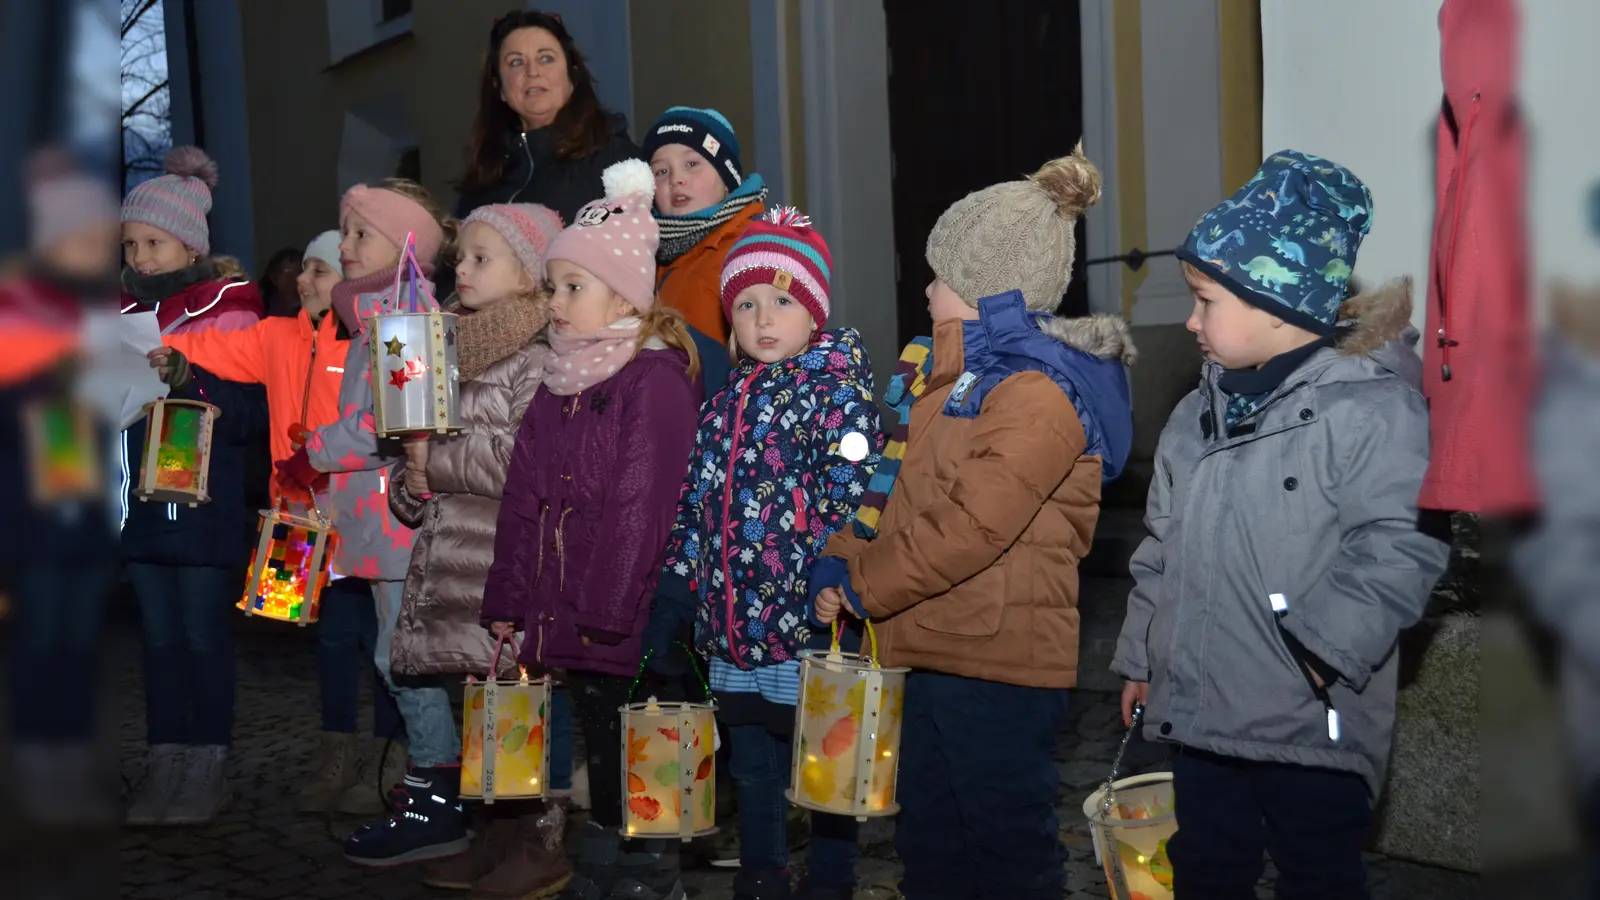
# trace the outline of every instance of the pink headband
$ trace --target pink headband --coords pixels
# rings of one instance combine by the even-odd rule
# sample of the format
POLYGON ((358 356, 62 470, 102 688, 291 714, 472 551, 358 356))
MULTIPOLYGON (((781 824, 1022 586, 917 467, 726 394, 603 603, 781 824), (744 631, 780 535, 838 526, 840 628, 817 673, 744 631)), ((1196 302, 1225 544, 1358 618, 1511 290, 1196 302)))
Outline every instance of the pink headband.
POLYGON ((351 212, 358 213, 380 233, 403 251, 408 233, 415 233, 416 253, 419 262, 433 263, 445 241, 443 229, 421 204, 395 191, 384 188, 356 185, 347 191, 341 204, 340 222, 342 227, 351 212))

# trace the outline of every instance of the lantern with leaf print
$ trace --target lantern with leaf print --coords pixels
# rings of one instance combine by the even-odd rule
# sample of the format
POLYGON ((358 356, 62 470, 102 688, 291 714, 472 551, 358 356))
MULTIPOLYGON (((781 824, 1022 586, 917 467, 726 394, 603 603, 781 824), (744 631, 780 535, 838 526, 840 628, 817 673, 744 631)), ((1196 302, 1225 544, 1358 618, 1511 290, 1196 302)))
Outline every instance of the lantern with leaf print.
POLYGON ((498 662, 507 638, 499 639, 488 677, 481 681, 469 675, 464 690, 460 795, 492 804, 498 799, 528 799, 546 797, 548 788, 549 748, 547 743, 551 681, 548 676, 530 679, 525 667, 519 667, 520 678, 500 678, 498 662))
POLYGON ((628 837, 678 837, 685 841, 715 832, 715 756, 717 739, 714 704, 662 703, 653 698, 621 708, 624 761, 623 773, 623 834, 628 837))
POLYGON ((796 714, 797 747, 793 757, 790 788, 786 794, 792 803, 817 811, 855 817, 860 820, 897 813, 895 797, 906 668, 883 668, 876 661, 876 640, 869 622, 865 624, 874 649, 871 656, 840 652, 838 623, 834 627, 832 649, 826 652, 807 650, 801 652, 801 689, 796 714))

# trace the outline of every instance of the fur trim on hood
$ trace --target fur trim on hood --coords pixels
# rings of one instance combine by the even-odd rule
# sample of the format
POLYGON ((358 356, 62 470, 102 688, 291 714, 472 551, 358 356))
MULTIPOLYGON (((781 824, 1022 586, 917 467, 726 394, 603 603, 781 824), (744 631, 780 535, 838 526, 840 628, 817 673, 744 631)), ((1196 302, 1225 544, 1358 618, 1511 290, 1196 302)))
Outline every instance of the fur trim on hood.
POLYGON ((1044 333, 1073 348, 1102 359, 1120 358, 1124 365, 1133 365, 1137 361, 1138 353, 1131 336, 1131 326, 1120 316, 1108 314, 1095 314, 1084 317, 1049 317, 1041 320, 1040 328, 1044 333))
POLYGON ((1370 355, 1386 345, 1401 338, 1410 324, 1413 308, 1410 277, 1400 277, 1384 284, 1374 290, 1363 292, 1345 301, 1339 309, 1339 324, 1351 330, 1339 340, 1338 349, 1342 355, 1353 356, 1370 355))

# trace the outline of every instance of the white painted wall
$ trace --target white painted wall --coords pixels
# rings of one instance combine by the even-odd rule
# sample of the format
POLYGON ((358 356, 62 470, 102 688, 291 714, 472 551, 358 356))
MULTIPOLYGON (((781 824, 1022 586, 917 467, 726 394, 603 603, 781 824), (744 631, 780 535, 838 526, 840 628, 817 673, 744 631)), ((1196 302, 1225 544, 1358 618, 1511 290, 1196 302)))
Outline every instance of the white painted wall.
MULTIPOLYGON (((1374 196, 1373 228, 1361 250, 1356 273, 1368 285, 1409 273, 1420 288, 1425 283, 1433 214, 1433 135, 1442 93, 1439 65, 1438 3, 1407 0, 1342 0, 1337 4, 1313 4, 1290 0, 1264 0, 1261 11, 1263 35, 1263 154, 1291 146, 1344 163, 1368 184, 1374 196)), ((1600 3, 1523 2, 1522 93, 1528 138, 1530 247, 1536 289, 1559 277, 1600 284, 1600 241, 1584 224, 1588 195, 1600 179, 1600 55, 1593 52, 1595 34, 1600 36, 1600 3)), ((1426 310, 1419 301, 1413 318, 1420 327, 1426 310)))

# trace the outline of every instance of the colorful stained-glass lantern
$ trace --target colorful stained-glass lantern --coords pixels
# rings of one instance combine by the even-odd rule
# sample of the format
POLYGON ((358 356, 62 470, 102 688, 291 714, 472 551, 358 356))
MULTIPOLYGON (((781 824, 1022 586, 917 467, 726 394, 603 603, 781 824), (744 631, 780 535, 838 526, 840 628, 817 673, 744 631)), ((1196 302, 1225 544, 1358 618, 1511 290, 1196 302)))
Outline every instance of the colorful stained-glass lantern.
POLYGON ((209 501, 209 481, 214 423, 221 414, 219 407, 200 401, 164 398, 146 405, 147 423, 139 478, 132 491, 142 501, 185 503, 192 507, 209 501))
POLYGON ((380 437, 400 436, 430 432, 449 433, 461 430, 458 357, 456 343, 458 317, 452 313, 435 312, 380 314, 369 320, 374 429, 380 437))
POLYGON ((551 683, 548 676, 530 679, 524 669, 520 678, 490 678, 482 681, 469 677, 464 691, 463 736, 460 795, 492 804, 497 800, 546 797, 548 785, 549 753, 549 706, 551 683))
POLYGON ((621 707, 624 760, 623 775, 623 834, 628 837, 680 838, 685 841, 715 832, 716 736, 714 704, 662 703, 651 697, 647 702, 621 707))
POLYGON ((63 399, 37 401, 25 407, 23 420, 28 450, 30 497, 36 506, 92 499, 103 491, 101 457, 97 443, 93 414, 87 407, 63 399))
POLYGON ((817 811, 865 819, 896 814, 899 808, 895 800, 906 669, 881 667, 873 656, 840 652, 836 632, 831 651, 801 651, 801 687, 796 712, 796 749, 792 760, 791 783, 787 795, 793 804, 817 811))
POLYGON ((262 511, 258 541, 244 595, 237 607, 247 614, 307 625, 317 621, 320 610, 320 596, 330 579, 330 566, 337 547, 338 537, 333 525, 318 514, 304 517, 280 508, 262 511))
POLYGON ((1167 852, 1168 842, 1177 829, 1172 774, 1164 772, 1136 776, 1115 781, 1112 785, 1112 800, 1108 810, 1105 800, 1106 788, 1102 787, 1085 800, 1082 809, 1090 824, 1096 859, 1104 867, 1112 900, 1173 900, 1173 871, 1167 852))

